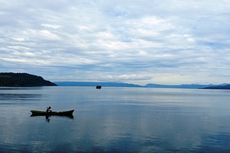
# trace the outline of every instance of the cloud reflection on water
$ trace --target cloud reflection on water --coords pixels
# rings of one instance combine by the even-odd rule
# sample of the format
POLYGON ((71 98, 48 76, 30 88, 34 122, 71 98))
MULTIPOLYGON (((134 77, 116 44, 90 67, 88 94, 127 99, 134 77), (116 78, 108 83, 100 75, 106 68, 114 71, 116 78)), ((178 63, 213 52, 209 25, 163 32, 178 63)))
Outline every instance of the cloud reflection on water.
MULTIPOLYGON (((229 119, 230 115, 228 109, 230 104, 228 102, 229 93, 220 91, 215 92, 216 97, 213 97, 213 91, 203 90, 191 90, 163 89, 135 89, 107 88, 99 92, 93 88, 83 88, 72 87, 70 88, 51 88, 43 89, 49 96, 45 98, 41 95, 40 105, 25 106, 21 107, 17 105, 7 106, 0 106, 0 110, 3 114, 0 118, 0 151, 9 153, 18 152, 24 152, 33 153, 40 152, 47 153, 60 152, 64 153, 79 152, 83 153, 94 152, 107 153, 114 152, 123 152, 127 153, 132 152, 161 152, 165 153, 172 152, 185 153, 183 152, 194 153, 215 153, 219 148, 221 152, 226 152, 230 151, 230 124, 229 119), (56 103, 63 107, 71 105, 77 108, 74 121, 63 118, 55 117, 48 123, 42 118, 31 118, 25 111, 32 107, 43 106, 44 102, 55 100, 56 103), (13 113, 6 115, 10 111, 13 113)), ((38 92, 34 91, 31 94, 38 92)), ((8 100, 13 102, 13 99, 8 100)))

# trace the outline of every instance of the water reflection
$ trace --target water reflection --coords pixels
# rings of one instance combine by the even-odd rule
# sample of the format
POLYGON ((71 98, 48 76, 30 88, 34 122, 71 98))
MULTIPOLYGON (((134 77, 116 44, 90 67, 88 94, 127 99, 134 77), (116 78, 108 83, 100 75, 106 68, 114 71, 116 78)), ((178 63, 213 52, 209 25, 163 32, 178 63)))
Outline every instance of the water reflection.
POLYGON ((0 90, 6 90, 4 91, 9 90, 40 90, 44 87, 0 87, 0 90))
POLYGON ((0 100, 21 100, 25 101, 23 100, 39 99, 41 98, 41 94, 24 94, 26 93, 21 94, 9 93, 0 93, 0 100))
MULTIPOLYGON (((66 119, 62 117, 44 116, 40 118, 29 117, 28 111, 35 106, 31 105, 21 107, 17 105, 8 106, 0 105, 0 110, 1 114, 0 119, 0 153, 11 153, 20 152, 33 153, 37 152, 50 153, 58 152, 65 153, 74 153, 79 152, 83 153, 94 152, 107 153, 120 152, 124 153, 135 152, 149 153, 154 152, 169 153, 173 152, 182 153, 199 153, 230 152, 230 105, 229 101, 230 93, 218 91, 215 92, 206 90, 157 90, 134 88, 136 89, 110 88, 105 88, 99 92, 93 88, 58 88, 44 88, 40 91, 29 92, 32 94, 45 93, 49 97, 40 96, 41 100, 36 103, 36 108, 47 106, 47 103, 53 102, 52 106, 56 104, 55 108, 69 108, 71 107, 78 108, 78 117, 74 120, 66 119), (45 124, 46 120, 50 124, 45 124)), ((12 102, 15 100, 8 100, 12 102)))
POLYGON ((32 117, 45 117, 46 121, 49 122, 52 117, 59 117, 63 118, 74 119, 74 116, 72 115, 66 115, 62 116, 64 115, 60 116, 46 115, 36 115, 33 114, 29 116, 32 117))
POLYGON ((46 121, 49 122, 50 122, 50 116, 46 115, 46 121))

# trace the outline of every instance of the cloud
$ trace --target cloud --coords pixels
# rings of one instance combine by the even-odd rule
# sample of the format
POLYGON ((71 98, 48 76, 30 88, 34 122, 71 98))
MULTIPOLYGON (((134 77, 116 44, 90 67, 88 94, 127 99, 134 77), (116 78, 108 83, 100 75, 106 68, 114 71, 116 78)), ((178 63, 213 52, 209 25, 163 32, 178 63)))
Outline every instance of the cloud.
POLYGON ((18 70, 41 75, 52 80, 63 80, 122 81, 140 83, 182 83, 229 82, 228 76, 230 75, 228 71, 230 62, 229 55, 230 39, 228 34, 230 31, 230 26, 228 20, 230 16, 230 4, 225 0, 216 1, 212 0, 197 1, 199 0, 180 1, 174 0, 157 1, 143 0, 129 0, 123 1, 119 0, 99 1, 79 0, 81 1, 59 0, 53 2, 42 0, 36 0, 32 2, 27 0, 18 1, 14 0, 6 1, 0 0, 0 64, 2 65, 0 71, 9 71, 18 70))

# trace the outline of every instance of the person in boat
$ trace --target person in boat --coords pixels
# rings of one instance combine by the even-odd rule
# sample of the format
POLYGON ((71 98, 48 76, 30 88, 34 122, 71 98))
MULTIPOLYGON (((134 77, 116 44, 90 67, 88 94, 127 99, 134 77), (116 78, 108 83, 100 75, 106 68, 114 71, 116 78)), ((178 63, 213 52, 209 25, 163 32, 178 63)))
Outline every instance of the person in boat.
POLYGON ((50 105, 46 110, 46 113, 48 113, 52 112, 51 107, 50 105))

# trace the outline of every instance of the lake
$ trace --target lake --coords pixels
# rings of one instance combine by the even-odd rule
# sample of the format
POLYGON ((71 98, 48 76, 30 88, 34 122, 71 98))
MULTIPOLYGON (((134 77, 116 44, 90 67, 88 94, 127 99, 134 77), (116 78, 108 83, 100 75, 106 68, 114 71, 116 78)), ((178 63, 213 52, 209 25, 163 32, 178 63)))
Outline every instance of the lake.
POLYGON ((161 89, 139 88, 113 88, 105 87, 100 90, 96 90, 95 87, 40 87, 36 88, 0 88, 0 153, 7 153, 95 153, 175 153, 230 153, 230 91, 224 90, 181 89, 161 89), (45 117, 30 117, 30 110, 34 109, 39 110, 44 110, 51 105, 53 110, 61 111, 64 110, 75 109, 74 118, 60 117, 51 116, 48 121, 45 117))

